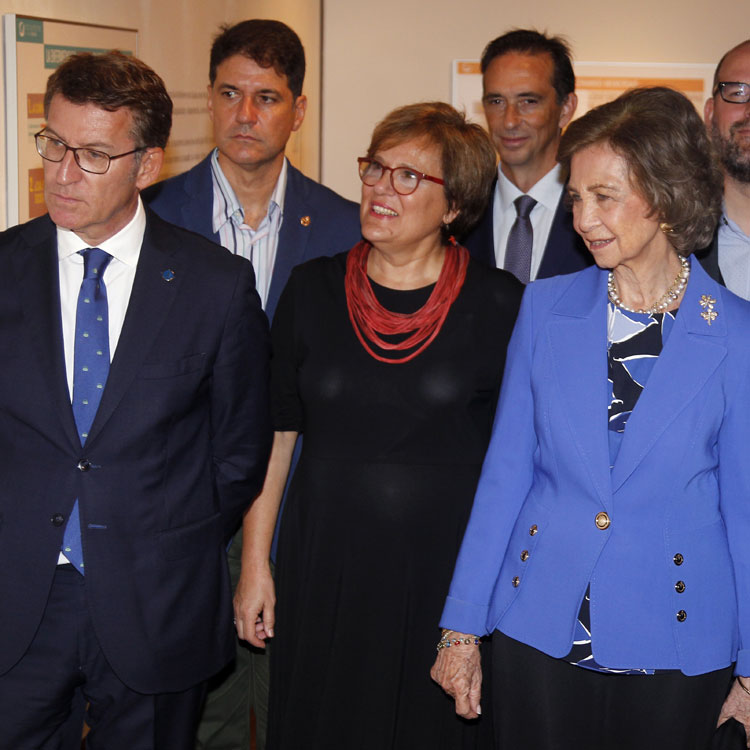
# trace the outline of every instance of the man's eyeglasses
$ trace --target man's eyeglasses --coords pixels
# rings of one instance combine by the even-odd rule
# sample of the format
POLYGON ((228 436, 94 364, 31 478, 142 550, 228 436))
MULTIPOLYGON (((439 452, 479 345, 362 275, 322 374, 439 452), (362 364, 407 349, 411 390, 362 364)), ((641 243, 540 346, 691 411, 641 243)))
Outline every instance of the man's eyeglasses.
POLYGON ((59 139, 45 134, 41 131, 34 135, 37 151, 43 159, 53 162, 61 162, 68 151, 72 151, 76 162, 83 171, 95 174, 103 174, 108 171, 111 161, 145 150, 143 146, 124 153, 113 155, 94 149, 83 147, 71 147, 59 139))
POLYGON ((742 82, 719 82, 714 90, 714 97, 718 92, 724 101, 729 103, 744 104, 750 102, 750 83, 742 82))
POLYGON ((364 157, 357 158, 360 178, 365 185, 374 186, 382 177, 385 172, 390 171, 390 182, 394 191, 401 195, 409 195, 417 189, 422 180, 427 180, 444 186, 444 180, 439 178, 428 175, 407 167, 388 167, 375 160, 364 157))

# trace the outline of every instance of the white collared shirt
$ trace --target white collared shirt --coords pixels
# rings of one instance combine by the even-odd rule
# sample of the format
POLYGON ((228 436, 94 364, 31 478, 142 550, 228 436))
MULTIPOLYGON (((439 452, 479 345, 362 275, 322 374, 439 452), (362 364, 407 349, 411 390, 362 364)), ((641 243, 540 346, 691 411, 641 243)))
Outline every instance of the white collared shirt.
POLYGON ((728 289, 746 300, 750 300, 750 239, 737 224, 723 213, 719 223, 718 232, 718 258, 720 271, 728 289))
MULTIPOLYGON (((533 233, 533 242, 530 274, 531 280, 535 279, 540 267, 556 210, 559 204, 564 185, 562 181, 561 166, 558 164, 541 179, 525 194, 535 199, 537 203, 532 210, 530 216, 533 233)), ((524 194, 503 174, 501 164, 498 168, 498 179, 493 200, 493 231, 496 265, 500 268, 504 267, 505 256, 508 237, 517 216, 514 200, 524 194)))
POLYGON ((243 208, 220 166, 218 159, 218 149, 214 149, 211 160, 213 183, 213 231, 219 234, 220 244, 235 254, 243 256, 252 263, 256 278, 256 288, 260 296, 263 308, 265 309, 268 297, 278 245, 279 234, 283 219, 284 197, 286 189, 288 162, 285 158, 265 216, 256 230, 245 223, 243 208))
MULTIPOLYGON (((146 225, 146 216, 139 196, 136 214, 127 225, 114 235, 97 246, 111 255, 112 259, 106 267, 103 277, 107 292, 110 362, 114 355, 129 302, 146 225)), ((78 297, 84 272, 84 261, 78 251, 91 247, 72 231, 57 227, 57 243, 62 330, 67 381, 72 403, 74 366, 75 333, 78 297)), ((68 559, 60 551, 57 564, 69 563, 68 559)))
MULTIPOLYGON (((139 196, 136 213, 129 223, 117 233, 97 246, 111 255, 112 259, 106 268, 103 277, 107 292, 109 331, 110 362, 114 354, 118 342, 129 301, 146 225, 145 213, 139 196)), ((62 327, 67 380, 72 402, 75 328, 78 297, 83 275, 84 261, 78 251, 91 246, 86 243, 72 231, 57 227, 57 238, 62 327)))

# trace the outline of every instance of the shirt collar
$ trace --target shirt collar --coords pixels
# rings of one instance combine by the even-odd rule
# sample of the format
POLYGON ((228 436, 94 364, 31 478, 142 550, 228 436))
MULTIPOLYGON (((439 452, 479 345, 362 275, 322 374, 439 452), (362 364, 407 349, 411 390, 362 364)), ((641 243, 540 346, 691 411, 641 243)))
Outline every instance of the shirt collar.
MULTIPOLYGON (((214 183, 218 187, 224 198, 224 205, 215 205, 212 220, 214 233, 218 233, 221 227, 228 222, 234 220, 239 227, 244 223, 244 210, 218 161, 219 148, 214 148, 211 159, 211 166, 214 183)), ((269 202, 267 216, 278 210, 283 214, 288 168, 288 161, 285 156, 281 170, 269 202)))
MULTIPOLYGON (((563 187, 561 166, 557 164, 525 193, 550 210, 555 211, 559 202, 563 187)), ((502 211, 514 210, 513 201, 524 193, 506 177, 499 164, 498 169, 498 189, 502 211)))
MULTIPOLYGON (((139 195, 135 214, 128 224, 111 237, 95 246, 110 254, 114 258, 129 265, 135 265, 138 260, 146 226, 146 217, 142 202, 139 195)), ((92 246, 83 241, 75 232, 58 226, 56 230, 57 237, 58 259, 62 260, 77 253, 81 250, 92 246)))
POLYGON ((725 204, 723 206, 722 214, 719 221, 719 231, 723 228, 732 232, 746 241, 748 237, 737 223, 727 216, 725 204))

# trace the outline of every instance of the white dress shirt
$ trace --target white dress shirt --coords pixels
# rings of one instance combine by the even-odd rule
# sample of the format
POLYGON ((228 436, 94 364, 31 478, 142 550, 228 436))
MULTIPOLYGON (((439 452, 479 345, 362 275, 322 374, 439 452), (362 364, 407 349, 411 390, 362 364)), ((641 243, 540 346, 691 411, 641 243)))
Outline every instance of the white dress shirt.
POLYGON ((278 245, 279 234, 283 219, 284 199, 286 188, 288 162, 285 158, 266 213, 258 228, 254 229, 245 223, 244 209, 221 168, 218 159, 218 148, 212 154, 211 165, 214 191, 213 196, 213 231, 219 234, 220 244, 234 253, 246 258, 252 263, 256 278, 256 287, 264 309, 267 302, 278 245))
MULTIPOLYGON (((107 291, 110 363, 114 355, 129 302, 146 225, 145 212, 139 197, 136 213, 130 222, 117 233, 97 246, 111 255, 112 259, 105 269, 103 278, 107 291)), ((78 251, 91 247, 72 231, 57 227, 57 240, 62 329, 67 380, 71 401, 73 392, 75 333, 78 298, 84 271, 84 261, 78 251)), ((63 564, 69 562, 61 552, 57 564, 63 564)))
POLYGON ((500 268, 504 268, 506 248, 509 234, 517 216, 516 208, 514 204, 515 199, 525 194, 533 198, 537 201, 530 215, 533 233, 533 241, 530 276, 533 281, 536 277, 542 260, 554 217, 561 197, 564 185, 560 165, 556 165, 526 193, 521 192, 503 173, 500 165, 498 169, 498 178, 493 200, 493 231, 496 265, 500 268))

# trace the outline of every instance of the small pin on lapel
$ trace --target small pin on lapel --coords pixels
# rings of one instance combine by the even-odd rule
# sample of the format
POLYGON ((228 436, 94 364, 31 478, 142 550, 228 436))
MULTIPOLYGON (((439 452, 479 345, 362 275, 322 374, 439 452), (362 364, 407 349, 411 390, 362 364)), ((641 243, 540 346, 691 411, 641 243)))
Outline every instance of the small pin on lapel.
POLYGON ((162 272, 162 277, 165 281, 169 282, 173 280, 175 277, 175 272, 171 269, 167 269, 162 272))
POLYGON ((300 223, 303 227, 307 227, 311 224, 311 219, 309 215, 306 215, 300 218, 300 223))
POLYGON ((704 308, 704 311, 700 313, 701 317, 705 320, 709 326, 717 318, 718 314, 714 309, 714 305, 716 304, 716 299, 715 299, 709 295, 702 295, 699 301, 700 306, 704 308))

